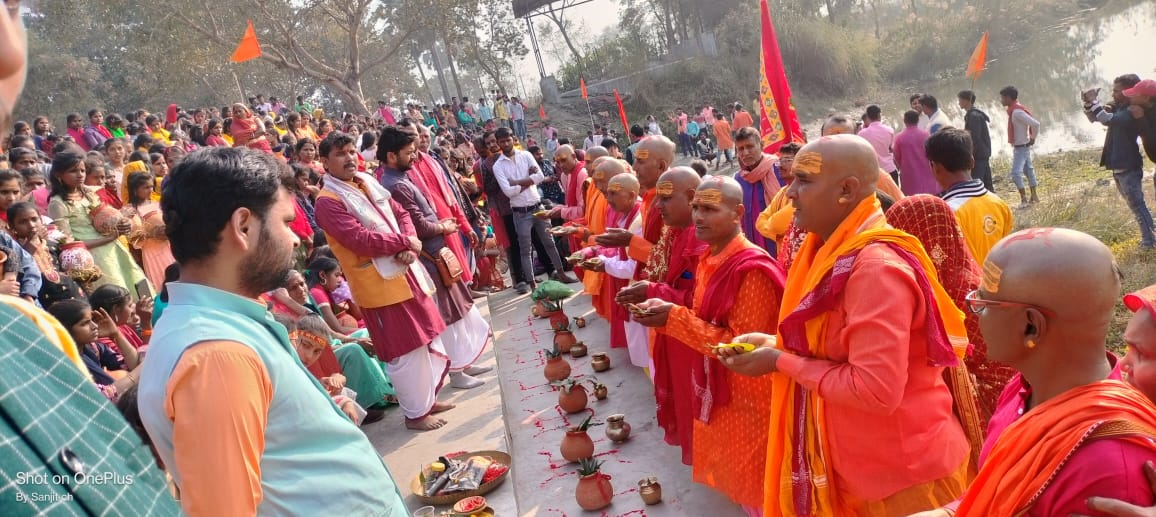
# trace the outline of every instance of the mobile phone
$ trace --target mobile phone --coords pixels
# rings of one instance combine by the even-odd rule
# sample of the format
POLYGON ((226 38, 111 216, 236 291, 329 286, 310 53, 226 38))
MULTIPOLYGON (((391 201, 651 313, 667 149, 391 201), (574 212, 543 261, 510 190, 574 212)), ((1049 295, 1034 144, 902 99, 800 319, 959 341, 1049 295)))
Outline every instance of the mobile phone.
POLYGON ((149 298, 152 294, 147 279, 143 279, 135 284, 135 290, 137 294, 138 300, 149 298))

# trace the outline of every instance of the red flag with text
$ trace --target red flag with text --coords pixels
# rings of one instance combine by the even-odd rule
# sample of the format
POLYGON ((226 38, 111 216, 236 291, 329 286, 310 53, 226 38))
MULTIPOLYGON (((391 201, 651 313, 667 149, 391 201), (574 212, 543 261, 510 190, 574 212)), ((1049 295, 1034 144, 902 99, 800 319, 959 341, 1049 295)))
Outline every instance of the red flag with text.
POLYGON ((585 78, 580 78, 580 84, 581 94, 583 99, 587 99, 588 97, 586 86, 584 79, 585 78))
POLYGON ((624 107, 623 103, 618 93, 617 89, 613 89, 614 95, 617 105, 622 124, 623 124, 625 132, 627 135, 630 133, 630 129, 627 116, 624 107))
POLYGON ((245 34, 235 50, 231 58, 231 62, 238 63, 254 59, 262 55, 261 49, 251 20, 249 20, 245 34))
POLYGON ((767 0, 760 0, 762 33, 761 44, 761 74, 758 112, 760 116, 759 125, 765 152, 774 153, 783 145, 790 142, 804 142, 805 140, 791 98, 791 92, 785 72, 775 31, 771 19, 767 0))

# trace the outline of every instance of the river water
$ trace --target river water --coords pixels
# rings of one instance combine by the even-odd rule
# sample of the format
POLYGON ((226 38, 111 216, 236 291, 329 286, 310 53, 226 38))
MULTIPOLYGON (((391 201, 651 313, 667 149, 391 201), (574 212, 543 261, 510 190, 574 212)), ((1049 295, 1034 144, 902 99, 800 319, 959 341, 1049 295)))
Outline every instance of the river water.
MULTIPOLYGON (((1113 78, 1128 73, 1136 73, 1142 78, 1156 79, 1156 1, 1123 2, 1117 0, 1098 10, 1080 14, 1072 21, 1043 29, 1018 50, 993 57, 974 89, 978 98, 977 105, 993 119, 990 127, 994 155, 1010 155, 1010 147, 1007 143, 1007 112, 999 103, 998 91, 1008 85, 1017 86, 1021 100, 1042 124, 1035 148, 1040 153, 1099 146, 1103 143, 1105 130, 1102 125, 1089 123, 1082 111, 1080 92, 1089 87, 1102 87, 1100 101, 1109 101, 1113 78)), ((906 97, 916 91, 934 95, 947 116, 962 128, 963 111, 958 108, 956 95, 960 90, 971 89, 971 80, 959 73, 956 78, 911 87, 912 91, 896 92, 887 99, 870 100, 883 108, 885 122, 899 129, 902 125, 902 113, 910 108, 906 97)), ((817 135, 823 113, 801 113, 808 135, 817 135)), ((856 118, 862 114, 863 107, 848 108, 847 112, 856 118)), ((961 71, 968 56, 961 56, 961 71)))

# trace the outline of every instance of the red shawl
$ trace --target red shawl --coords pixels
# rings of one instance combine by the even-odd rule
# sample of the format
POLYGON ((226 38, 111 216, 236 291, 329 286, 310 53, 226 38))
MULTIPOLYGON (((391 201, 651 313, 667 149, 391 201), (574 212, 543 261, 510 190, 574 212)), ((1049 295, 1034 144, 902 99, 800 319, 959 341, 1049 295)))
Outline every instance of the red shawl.
MULTIPOLYGON (((1008 119, 1008 142, 1015 145, 1015 133, 1012 118, 1013 113, 1017 110, 1022 110, 1030 116, 1032 116, 1031 110, 1021 104, 1016 100, 1013 105, 1007 107, 1008 119)), ((1030 127, 1029 129, 1029 138, 1032 138, 1030 127)))
MULTIPOLYGON (((657 243, 661 235, 664 224, 662 220, 661 213, 657 208, 654 202, 657 194, 656 189, 652 188, 643 194, 643 224, 642 238, 650 243, 657 243)), ((646 264, 644 261, 639 261, 639 266, 635 271, 634 280, 646 280, 645 272, 646 264)))
MULTIPOLYGON (((716 326, 725 327, 727 323, 727 316, 737 300, 736 296, 747 273, 755 272, 766 274, 781 293, 785 285, 787 275, 777 262, 764 249, 756 247, 747 247, 731 256, 712 276, 703 293, 702 304, 696 311, 701 318, 716 326)), ((702 362, 694 365, 691 373, 696 385, 707 386, 708 393, 701 397, 697 397, 693 402, 695 413, 702 421, 707 422, 712 408, 726 405, 731 397, 726 377, 726 369, 716 358, 704 357, 702 362)), ((704 258, 710 253, 708 249, 701 257, 704 258)))
MULTIPOLYGON (((427 198, 434 209, 439 220, 454 219, 459 227, 459 232, 445 237, 447 245, 458 259, 460 264, 468 265, 465 247, 458 235, 462 232, 472 231, 472 227, 462 211, 447 181, 441 165, 429 155, 425 153, 419 153, 418 157, 414 160, 412 169, 407 173, 409 177, 427 198)), ((468 284, 473 279, 473 273, 470 267, 462 267, 462 280, 468 284)))

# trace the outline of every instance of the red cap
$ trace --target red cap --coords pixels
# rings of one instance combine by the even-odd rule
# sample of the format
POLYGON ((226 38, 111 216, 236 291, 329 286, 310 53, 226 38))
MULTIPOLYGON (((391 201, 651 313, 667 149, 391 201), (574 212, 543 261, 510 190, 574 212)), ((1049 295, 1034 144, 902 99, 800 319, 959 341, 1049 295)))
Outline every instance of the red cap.
POLYGON ((1142 308, 1146 308, 1156 318, 1156 285, 1152 285, 1144 288, 1135 292, 1125 295, 1123 300, 1126 307, 1133 312, 1137 312, 1142 308))
POLYGON ((1156 97, 1156 80, 1146 79, 1141 81, 1131 88, 1123 90, 1123 94, 1127 97, 1134 97, 1140 95, 1152 97, 1156 97))

